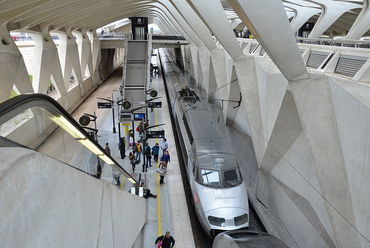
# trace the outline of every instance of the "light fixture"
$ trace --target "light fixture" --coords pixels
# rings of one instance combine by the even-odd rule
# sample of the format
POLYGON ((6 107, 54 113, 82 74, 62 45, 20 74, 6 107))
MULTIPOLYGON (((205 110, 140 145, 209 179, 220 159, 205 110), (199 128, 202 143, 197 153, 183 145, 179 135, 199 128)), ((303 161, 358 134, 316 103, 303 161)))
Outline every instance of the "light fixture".
POLYGON ((128 178, 129 181, 134 184, 136 183, 132 178, 128 178))
POLYGON ((101 158, 104 162, 108 164, 112 165, 116 164, 106 155, 100 155, 99 158, 101 158))
POLYGON ((102 151, 92 142, 86 138, 81 139, 77 140, 79 142, 92 152, 96 155, 99 155, 97 156, 103 155, 102 151))
POLYGON ((62 116, 51 116, 50 119, 69 134, 89 150, 94 153, 94 154, 99 156, 104 154, 95 144, 85 137, 85 135, 83 134, 74 126, 66 119, 62 116))
MULTIPOLYGON (((80 131, 70 122, 62 116, 51 116, 50 119, 51 120, 74 138, 89 150, 96 155, 106 163, 110 165, 114 165, 115 163, 111 158, 104 154, 104 152, 90 140, 86 138, 86 136, 80 131)), ((129 181, 134 184, 136 183, 132 178, 128 178, 129 181)))
POLYGON ((75 127, 67 120, 62 116, 51 116, 50 119, 60 127, 63 129, 73 137, 77 139, 82 139, 86 137, 75 127))

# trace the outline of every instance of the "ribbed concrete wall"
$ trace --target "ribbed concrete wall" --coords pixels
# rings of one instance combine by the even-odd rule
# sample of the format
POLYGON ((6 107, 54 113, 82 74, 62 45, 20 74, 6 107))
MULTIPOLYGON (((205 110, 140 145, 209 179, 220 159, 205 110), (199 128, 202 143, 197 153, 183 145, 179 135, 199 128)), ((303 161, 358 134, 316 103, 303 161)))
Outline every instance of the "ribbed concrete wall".
MULTIPOLYGON (((226 119, 234 148, 238 155, 238 160, 242 167, 242 172, 249 188, 249 197, 269 231, 279 236, 291 247, 370 247, 370 234, 369 230, 370 216, 369 206, 370 192, 368 182, 370 154, 369 150, 370 130, 367 125, 370 114, 370 86, 345 77, 318 73, 310 73, 310 78, 296 81, 290 85, 275 65, 267 56, 251 55, 233 62, 218 50, 211 57, 208 86, 198 82, 204 89, 212 89, 217 91, 216 98, 238 100, 240 91, 243 97, 240 107, 234 109, 235 103, 225 103, 218 120, 226 119), (222 59, 226 60, 223 65, 226 69, 222 67, 222 59), (216 61, 211 60, 216 57, 221 57, 216 61), (218 86, 211 86, 215 81, 218 86), (217 73, 212 71, 217 68, 217 73)), ((191 62, 187 68, 193 77, 197 77, 195 68, 188 68, 198 62, 191 56, 185 59, 191 62)))

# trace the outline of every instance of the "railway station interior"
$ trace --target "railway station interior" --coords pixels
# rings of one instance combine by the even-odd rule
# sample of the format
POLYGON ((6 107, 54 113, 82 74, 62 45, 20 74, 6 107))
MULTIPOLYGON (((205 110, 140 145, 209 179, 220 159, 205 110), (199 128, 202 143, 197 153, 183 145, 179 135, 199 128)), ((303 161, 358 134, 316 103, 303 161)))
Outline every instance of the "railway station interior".
POLYGON ((370 248, 370 70, 370 0, 31 0, 1 0, 0 5, 0 248, 74 247, 79 248, 170 248, 253 248, 257 247, 296 248, 370 248))

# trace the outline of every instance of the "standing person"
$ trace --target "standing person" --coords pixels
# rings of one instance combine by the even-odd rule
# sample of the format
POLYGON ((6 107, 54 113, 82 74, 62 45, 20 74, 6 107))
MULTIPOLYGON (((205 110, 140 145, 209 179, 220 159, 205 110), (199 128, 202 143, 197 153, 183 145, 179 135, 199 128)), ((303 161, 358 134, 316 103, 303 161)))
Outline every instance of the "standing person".
POLYGON ((98 159, 97 171, 96 178, 99 179, 101 178, 102 171, 102 167, 100 163, 99 158, 98 159))
POLYGON ((137 128, 136 129, 136 130, 139 134, 140 135, 143 133, 144 129, 144 125, 142 121, 141 121, 137 128))
POLYGON ((132 139, 132 143, 133 145, 134 136, 134 132, 131 128, 129 131, 129 137, 128 142, 129 140, 129 146, 130 144, 130 139, 132 139))
POLYGON ((151 147, 147 144, 144 152, 147 160, 147 167, 150 166, 148 167, 152 167, 151 160, 152 159, 151 152, 151 147))
POLYGON ((137 151, 137 143, 133 143, 132 146, 134 156, 135 155, 137 151))
POLYGON ((160 184, 164 184, 164 178, 167 172, 167 166, 166 162, 162 161, 161 161, 158 169, 157 170, 157 171, 160 175, 160 184))
POLYGON ((165 235, 160 236, 156 239, 155 244, 157 248, 159 247, 164 248, 170 248, 174 247, 175 243, 175 241, 173 237, 171 236, 169 231, 167 231, 165 235))
POLYGON ((164 151, 168 149, 168 143, 166 138, 163 138, 163 139, 160 144, 161 150, 162 150, 162 154, 164 154, 164 151))
POLYGON ((120 185, 120 174, 118 170, 114 167, 112 167, 112 176, 115 181, 116 181, 115 184, 115 185, 119 187, 120 185))
POLYGON ((120 137, 119 142, 119 147, 121 158, 122 159, 124 159, 126 157, 125 152, 125 148, 126 144, 125 143, 125 139, 122 137, 120 137))
POLYGON ((135 156, 131 151, 129 154, 128 160, 129 158, 130 163, 132 166, 133 173, 135 172, 136 160, 135 156))
POLYGON ((170 161, 170 156, 168 150, 165 150, 164 153, 161 158, 160 161, 165 163, 166 165, 167 167, 167 165, 170 161))
POLYGON ((141 158, 142 148, 141 144, 138 142, 136 145, 136 163, 140 163, 141 158))
POLYGON ((106 143, 105 150, 104 148, 105 153, 109 155, 110 156, 111 155, 110 150, 109 143, 106 143))
POLYGON ((155 146, 152 147, 152 154, 154 159, 156 163, 158 163, 159 153, 159 148, 160 148, 158 143, 156 143, 155 146))

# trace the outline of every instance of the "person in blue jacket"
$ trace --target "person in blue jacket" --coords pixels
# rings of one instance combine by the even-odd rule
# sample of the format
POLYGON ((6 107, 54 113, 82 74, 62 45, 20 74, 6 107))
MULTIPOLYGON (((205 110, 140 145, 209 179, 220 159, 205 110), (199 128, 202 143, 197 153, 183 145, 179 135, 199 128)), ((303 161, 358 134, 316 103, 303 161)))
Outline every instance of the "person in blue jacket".
POLYGON ((164 153, 161 158, 160 161, 165 163, 166 167, 167 165, 170 161, 170 156, 168 150, 165 150, 164 153))
POLYGON ((152 147, 152 154, 154 159, 157 164, 158 162, 159 154, 159 150, 160 148, 158 143, 156 143, 155 146, 152 147))

